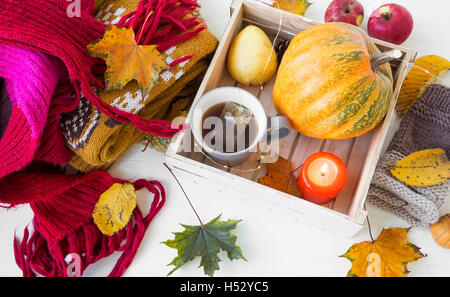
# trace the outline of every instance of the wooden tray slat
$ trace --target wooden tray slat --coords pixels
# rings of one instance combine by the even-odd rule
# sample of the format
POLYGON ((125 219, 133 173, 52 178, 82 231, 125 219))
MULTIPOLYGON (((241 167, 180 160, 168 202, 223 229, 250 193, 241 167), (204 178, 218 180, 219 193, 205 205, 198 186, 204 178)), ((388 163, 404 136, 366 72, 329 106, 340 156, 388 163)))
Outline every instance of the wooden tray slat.
POLYGON ((361 136, 357 137, 352 148, 349 160, 347 161, 347 165, 348 179, 345 187, 339 194, 335 200, 334 204, 333 209, 340 212, 347 213, 350 207, 353 200, 355 190, 359 182, 362 169, 365 165, 365 161, 367 153, 371 144, 372 135, 372 131, 371 131, 361 136))
POLYGON ((300 138, 299 138, 292 157, 292 167, 297 169, 293 172, 296 177, 299 175, 300 167, 304 162, 306 158, 312 154, 320 151, 322 146, 325 141, 321 139, 311 138, 301 134, 300 138))
MULTIPOLYGON (((340 140, 326 140, 322 150, 324 152, 328 152, 333 154, 339 157, 344 163, 347 166, 353 146, 355 142, 356 138, 350 138, 352 139, 340 140)), ((338 196, 337 198, 333 200, 329 203, 322 206, 327 207, 333 209, 336 199, 341 199, 342 196, 338 196)))

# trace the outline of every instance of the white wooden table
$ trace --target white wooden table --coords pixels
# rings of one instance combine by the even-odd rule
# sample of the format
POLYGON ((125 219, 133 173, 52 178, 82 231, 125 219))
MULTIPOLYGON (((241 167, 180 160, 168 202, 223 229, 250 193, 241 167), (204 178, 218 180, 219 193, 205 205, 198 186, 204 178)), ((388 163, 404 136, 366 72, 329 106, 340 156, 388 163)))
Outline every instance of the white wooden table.
MULTIPOLYGON (((349 260, 337 257, 344 253, 354 243, 369 239, 367 226, 353 238, 341 238, 318 229, 300 224, 292 214, 267 210, 246 200, 242 197, 231 196, 216 190, 213 184, 209 188, 198 187, 192 177, 180 171, 175 172, 203 219, 207 221, 222 213, 222 218, 242 219, 235 233, 238 237, 237 243, 242 249, 247 261, 229 261, 224 253, 221 254, 220 270, 214 275, 219 276, 345 276, 351 266, 349 260)), ((176 251, 160 243, 173 237, 172 232, 182 231, 180 224, 197 224, 196 218, 186 201, 180 189, 163 165, 164 159, 163 154, 149 150, 142 152, 143 144, 137 144, 119 160, 110 171, 113 176, 125 179, 147 178, 160 180, 168 191, 167 203, 151 224, 134 261, 126 273, 127 276, 165 276, 172 268, 166 265, 176 256, 176 251)), ((450 2, 446 0, 438 0, 428 1, 425 5, 422 0, 397 0, 391 1, 359 0, 364 5, 366 16, 362 28, 366 29, 367 19, 371 12, 382 4, 392 2, 404 5, 413 15, 415 26, 412 35, 403 45, 418 50, 420 56, 427 54, 438 54, 450 60, 450 36, 448 32, 450 25, 450 2)), ((33 216, 29 206, 22 206, 12 210, 0 210, 0 276, 19 276, 21 272, 15 263, 13 249, 13 235, 15 230, 20 233, 33 216)), ((450 276, 450 252, 436 245, 428 231, 420 231, 412 229, 409 234, 410 241, 421 247, 427 257, 409 265, 410 276, 450 276)), ((202 13, 212 32, 219 38, 228 20, 230 0, 199 0, 203 7, 202 13)), ((383 227, 408 227, 407 223, 392 215, 369 205, 368 210, 374 235, 377 236, 383 227)), ((118 255, 114 255, 108 259, 103 260, 88 269, 85 275, 107 275, 118 255)), ((312 5, 306 13, 307 17, 321 21, 327 6, 331 0, 314 0, 312 5)), ((177 276, 203 276, 203 271, 197 268, 199 264, 198 258, 173 274, 177 276)), ((139 205, 145 205, 149 196, 146 191, 138 191, 139 205)), ((450 198, 441 210, 442 214, 450 212, 450 198)), ((390 135, 395 131, 395 124, 390 135)))

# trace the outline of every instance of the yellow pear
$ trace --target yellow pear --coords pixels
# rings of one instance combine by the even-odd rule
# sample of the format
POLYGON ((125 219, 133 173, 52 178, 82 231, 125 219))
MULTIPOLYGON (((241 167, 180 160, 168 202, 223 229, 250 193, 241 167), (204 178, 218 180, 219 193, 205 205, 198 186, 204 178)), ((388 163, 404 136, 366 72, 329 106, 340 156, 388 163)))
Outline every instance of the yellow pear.
POLYGON ((245 85, 259 85, 270 80, 275 73, 277 68, 277 56, 270 40, 264 31, 257 27, 252 25, 249 25, 242 30, 235 38, 228 52, 228 70, 232 77, 239 82, 245 85))

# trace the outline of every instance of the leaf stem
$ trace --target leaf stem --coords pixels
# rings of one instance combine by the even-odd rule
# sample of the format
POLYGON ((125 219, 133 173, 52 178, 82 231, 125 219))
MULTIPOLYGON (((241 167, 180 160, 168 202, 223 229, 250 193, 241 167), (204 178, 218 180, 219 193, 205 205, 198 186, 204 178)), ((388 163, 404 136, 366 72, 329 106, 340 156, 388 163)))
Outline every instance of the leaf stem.
POLYGON ((144 152, 145 152, 150 143, 150 142, 153 138, 153 135, 149 136, 151 137, 147 137, 145 146, 143 150, 141 151, 144 152))
MULTIPOLYGON (((366 218, 368 226, 369 233, 372 243, 376 242, 375 241, 373 237, 373 236, 370 223, 369 217, 367 214, 366 218)), ((364 203, 364 210, 366 210, 367 212, 366 206, 364 203)))
POLYGON ((304 163, 301 164, 295 168, 290 171, 290 173, 293 173, 294 172, 303 166, 304 163))
POLYGON ((202 228, 204 227, 203 223, 190 200, 186 193, 184 189, 177 178, 173 172, 168 166, 166 163, 163 163, 163 165, 167 168, 178 184, 185 196, 188 202, 198 219, 202 228))
POLYGON ((150 17, 153 13, 153 9, 147 16, 144 22, 139 31, 138 37, 136 43, 137 44, 139 44, 139 42, 142 36, 144 28, 145 28, 146 23, 150 17))

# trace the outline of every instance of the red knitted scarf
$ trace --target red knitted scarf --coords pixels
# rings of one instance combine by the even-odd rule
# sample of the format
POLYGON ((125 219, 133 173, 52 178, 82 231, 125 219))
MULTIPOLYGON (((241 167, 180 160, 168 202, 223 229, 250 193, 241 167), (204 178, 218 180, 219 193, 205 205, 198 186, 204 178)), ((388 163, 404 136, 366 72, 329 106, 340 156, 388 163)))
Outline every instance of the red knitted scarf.
POLYGON ((91 264, 118 251, 122 251, 121 255, 109 276, 121 276, 131 263, 150 223, 165 203, 165 190, 158 181, 137 180, 133 184, 136 190, 147 188, 154 196, 149 212, 145 217, 137 206, 133 212, 132 218, 126 227, 112 236, 103 235, 92 220, 92 213, 100 195, 115 183, 125 183, 125 181, 111 177, 106 171, 95 171, 83 176, 45 173, 15 173, 0 180, 0 196, 3 203, 23 203, 32 201, 30 205, 34 213, 32 231, 25 227, 22 241, 15 237, 14 244, 15 257, 18 265, 22 270, 24 276, 34 276, 38 274, 45 276, 66 276, 70 275, 69 263, 65 262, 67 256, 74 253, 80 257, 79 269, 81 273, 91 264))
MULTIPOLYGON (((137 115, 116 108, 102 101, 100 97, 95 94, 93 88, 104 88, 103 83, 97 79, 91 71, 93 66, 104 63, 89 56, 86 52, 86 46, 96 40, 102 38, 105 29, 104 24, 94 19, 92 15, 93 9, 93 0, 82 0, 82 8, 80 17, 69 17, 67 13, 67 7, 72 2, 64 0, 3 0, 0 9, 0 42, 36 50, 58 57, 64 62, 67 68, 71 82, 77 95, 75 100, 54 107, 54 113, 68 112, 75 109, 79 102, 81 93, 100 111, 120 122, 130 122, 142 131, 164 137, 171 137, 180 130, 181 126, 174 127, 166 121, 145 119, 137 115)), ((133 28, 139 35, 142 30, 142 44, 156 44, 161 52, 196 35, 206 27, 201 26, 191 31, 188 31, 201 23, 194 17, 182 19, 187 15, 193 12, 199 5, 194 0, 141 0, 136 11, 128 14, 122 18, 118 25, 133 28), (145 28, 142 27, 145 22, 145 28)), ((183 61, 173 61, 173 66, 183 61)))
MULTIPOLYGON (((26 277, 37 274, 48 276, 68 276, 68 265, 66 259, 67 255, 74 253, 81 257, 81 273, 91 264, 117 251, 123 251, 110 276, 121 276, 133 259, 151 221, 165 203, 165 190, 158 181, 139 180, 133 183, 136 190, 146 187, 154 196, 150 211, 145 217, 137 206, 128 225, 114 236, 104 236, 92 221, 92 212, 101 194, 115 183, 125 183, 112 177, 106 172, 96 171, 83 176, 73 175, 64 175, 59 172, 51 173, 41 168, 33 168, 33 162, 26 170, 8 175, 0 179, 0 206, 8 207, 29 202, 35 215, 32 228, 26 228, 22 241, 15 237, 14 246, 16 261, 26 277)), ((181 127, 171 127, 170 122, 145 120, 137 115, 125 112, 105 103, 94 93, 93 88, 103 86, 91 70, 96 68, 96 74, 103 74, 104 63, 86 54, 86 46, 104 35, 104 25, 92 17, 94 0, 82 0, 81 17, 68 17, 66 9, 71 2, 64 0, 0 0, 0 42, 39 51, 55 56, 65 63, 71 84, 60 85, 54 93, 47 121, 48 135, 60 134, 59 127, 59 115, 74 110, 78 105, 82 93, 97 109, 120 122, 129 121, 142 131, 165 137, 172 137, 181 127), (68 100, 66 95, 73 90, 77 93, 75 100, 68 100)), ((159 50, 163 51, 196 35, 205 28, 196 17, 188 17, 198 6, 195 0, 140 0, 136 11, 128 14, 121 19, 118 25, 134 29, 136 36, 140 35, 141 44, 156 44, 159 50)), ((35 159, 50 161, 40 156, 52 155, 50 151, 35 154, 35 159)), ((185 60, 179 59, 170 64, 173 66, 185 60)), ((48 142, 47 138, 43 137, 41 142, 48 142)), ((59 149, 50 145, 45 148, 59 149)))

